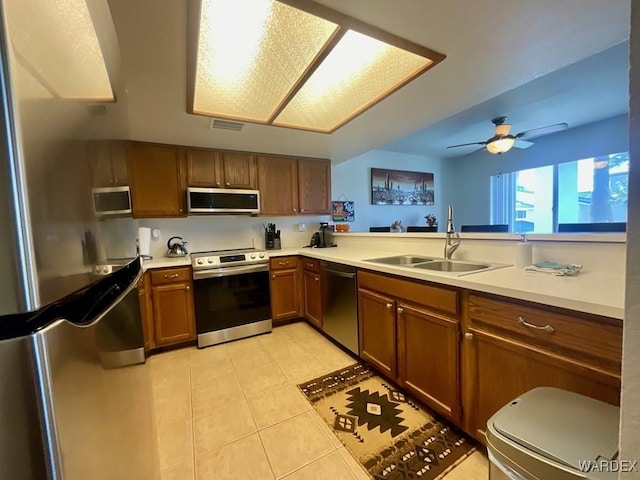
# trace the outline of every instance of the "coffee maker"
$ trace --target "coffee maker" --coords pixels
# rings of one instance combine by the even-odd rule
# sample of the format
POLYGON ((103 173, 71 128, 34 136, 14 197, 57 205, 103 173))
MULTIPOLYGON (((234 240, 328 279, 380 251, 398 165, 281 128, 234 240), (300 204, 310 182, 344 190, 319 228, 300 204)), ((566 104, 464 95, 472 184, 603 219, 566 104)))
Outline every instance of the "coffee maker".
POLYGON ((333 230, 327 222, 321 222, 319 231, 314 233, 311 239, 310 245, 311 247, 322 248, 333 247, 337 246, 333 242, 333 230))

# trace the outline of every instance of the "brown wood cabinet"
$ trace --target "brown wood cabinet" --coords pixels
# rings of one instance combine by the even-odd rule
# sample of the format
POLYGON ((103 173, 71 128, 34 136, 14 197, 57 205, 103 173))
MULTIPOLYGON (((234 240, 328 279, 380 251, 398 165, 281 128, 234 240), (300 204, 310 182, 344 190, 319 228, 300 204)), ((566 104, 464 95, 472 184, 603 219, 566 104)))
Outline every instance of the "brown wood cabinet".
POLYGON ((257 189, 257 167, 255 155, 238 152, 225 152, 208 149, 188 148, 187 153, 187 186, 202 187, 252 189, 257 189))
POLYGON ((258 182, 261 198, 261 215, 330 214, 330 160, 300 159, 286 157, 260 156, 257 158, 258 172, 258 182))
POLYGON ((328 161, 305 159, 298 159, 298 188, 299 210, 299 214, 330 214, 331 180, 331 175, 330 162, 328 161))
POLYGON ((128 151, 128 164, 132 203, 132 217, 139 218, 177 217, 186 216, 186 191, 183 170, 183 160, 184 152, 180 147, 139 142, 131 142, 128 151))
POLYGON ((194 311, 194 303, 190 267, 178 267, 180 268, 160 269, 152 271, 152 296, 154 320, 154 340, 156 346, 166 346, 196 339, 194 311))
POLYGON ((361 356, 430 407, 457 423, 461 414, 459 388, 459 293, 457 289, 445 287, 360 270, 358 274, 359 291, 358 300, 361 356))
POLYGON ((90 164, 92 187, 107 187, 124 186, 128 185, 128 177, 125 141, 100 141, 91 143, 88 148, 89 162, 90 164))
POLYGON ((304 308, 304 315, 306 319, 319 328, 322 328, 322 283, 320 273, 320 267, 319 260, 302 257, 303 268, 304 308))
POLYGON ((194 340, 196 336, 194 312, 194 302, 190 267, 153 269, 146 272, 138 286, 139 290, 140 306, 145 342, 145 350, 151 350, 158 347, 168 346, 194 340))
POLYGON ((465 415, 464 429, 483 442, 487 420, 501 407, 526 391, 539 386, 550 386, 572 391, 615 404, 620 402, 620 368, 622 333, 621 322, 617 320, 542 306, 526 302, 470 292, 462 346, 463 403, 465 415))
POLYGON ((274 324, 286 320, 299 317, 301 316, 301 294, 302 290, 301 285, 301 268, 298 256, 288 256, 286 257, 278 257, 270 259, 270 282, 271 304, 272 320, 274 324))

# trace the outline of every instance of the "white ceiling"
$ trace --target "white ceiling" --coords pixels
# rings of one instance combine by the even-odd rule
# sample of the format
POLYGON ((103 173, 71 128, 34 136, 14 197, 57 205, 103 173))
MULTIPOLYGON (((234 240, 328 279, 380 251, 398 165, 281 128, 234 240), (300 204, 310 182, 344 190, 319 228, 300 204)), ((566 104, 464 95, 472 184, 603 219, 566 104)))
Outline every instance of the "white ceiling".
POLYGON ((247 123, 241 132, 210 130, 208 118, 186 114, 186 5, 189 0, 109 0, 121 48, 127 92, 131 135, 133 139, 178 144, 330 158, 336 163, 377 148, 409 153, 443 156, 453 153, 442 148, 449 144, 485 140, 492 132, 491 117, 506 114, 517 132, 553 123, 566 122, 575 126, 626 111, 626 45, 566 69, 562 68, 585 59, 628 40, 630 0, 474 0, 449 0, 445 2, 418 0, 323 0, 318 2, 447 55, 442 63, 330 135, 247 123), (599 64, 605 60, 615 73, 609 75, 599 64), (585 81, 585 72, 593 72, 595 77, 585 81))

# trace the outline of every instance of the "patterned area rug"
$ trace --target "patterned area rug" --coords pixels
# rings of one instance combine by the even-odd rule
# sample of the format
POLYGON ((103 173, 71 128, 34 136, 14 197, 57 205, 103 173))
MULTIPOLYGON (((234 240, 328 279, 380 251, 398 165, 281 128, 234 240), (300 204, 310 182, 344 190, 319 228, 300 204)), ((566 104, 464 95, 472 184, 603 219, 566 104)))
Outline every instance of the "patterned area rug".
POLYGON ((464 434, 432 413, 424 409, 389 382, 377 375, 366 365, 358 363, 351 366, 302 384, 298 386, 319 413, 332 428, 343 443, 376 480, 397 480, 410 479, 433 480, 440 478, 476 449, 464 434))

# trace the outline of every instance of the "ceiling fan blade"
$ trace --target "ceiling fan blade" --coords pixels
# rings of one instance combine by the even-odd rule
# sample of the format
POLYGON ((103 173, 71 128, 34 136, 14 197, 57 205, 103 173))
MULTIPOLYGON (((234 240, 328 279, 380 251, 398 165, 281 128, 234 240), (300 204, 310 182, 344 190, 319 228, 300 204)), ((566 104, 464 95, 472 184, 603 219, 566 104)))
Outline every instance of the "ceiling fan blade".
POLYGON ((538 136, 554 133, 568 128, 568 123, 560 123, 556 124, 529 130, 521 132, 515 135, 515 139, 526 137, 532 138, 538 136))
POLYGON ((525 149, 530 147, 535 144, 534 143, 529 141, 516 139, 514 142, 514 148, 525 149))
POLYGON ((448 146, 445 148, 452 148, 466 146, 476 145, 480 145, 485 146, 487 142, 471 142, 473 143, 469 143, 454 145, 448 146))

